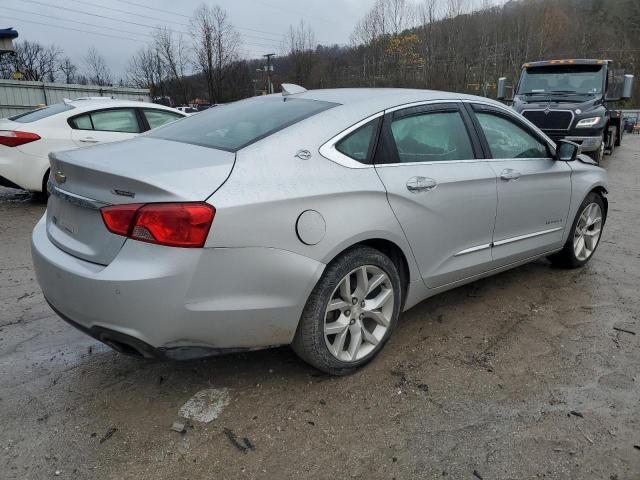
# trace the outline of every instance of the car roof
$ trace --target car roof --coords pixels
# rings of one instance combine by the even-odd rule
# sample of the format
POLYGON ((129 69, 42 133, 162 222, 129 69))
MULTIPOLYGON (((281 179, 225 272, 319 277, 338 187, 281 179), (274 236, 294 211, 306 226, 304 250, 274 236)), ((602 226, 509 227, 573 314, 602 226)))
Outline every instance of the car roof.
POLYGON ((130 107, 145 108, 153 108, 175 112, 179 112, 179 110, 159 104, 148 102, 132 100, 123 100, 106 97, 104 98, 91 98, 70 100, 66 100, 63 102, 81 110, 91 110, 105 108, 130 107))
POLYGON ((298 94, 290 95, 290 98, 299 98, 331 102, 346 106, 370 107, 372 111, 379 111, 410 103, 440 100, 444 102, 448 101, 465 100, 487 102, 504 107, 504 105, 488 98, 457 93, 433 90, 390 88, 343 88, 339 89, 331 89, 311 90, 298 94))

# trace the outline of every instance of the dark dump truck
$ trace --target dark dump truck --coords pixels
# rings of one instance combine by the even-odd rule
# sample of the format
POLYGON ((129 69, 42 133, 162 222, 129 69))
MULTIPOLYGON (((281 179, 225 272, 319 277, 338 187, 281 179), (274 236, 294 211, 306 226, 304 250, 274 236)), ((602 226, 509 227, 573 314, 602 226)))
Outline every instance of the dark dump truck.
MULTIPOLYGON (((537 126, 556 142, 562 138, 580 144, 583 152, 599 163, 604 153, 612 154, 615 147, 620 145, 624 131, 624 124, 622 111, 612 109, 612 103, 630 98, 633 84, 633 75, 625 75, 623 71, 613 69, 613 62, 609 60, 585 59, 571 59, 530 62, 523 65, 520 78, 514 91, 511 107, 537 126)), ((498 80, 498 100, 505 100, 506 76, 498 80)))

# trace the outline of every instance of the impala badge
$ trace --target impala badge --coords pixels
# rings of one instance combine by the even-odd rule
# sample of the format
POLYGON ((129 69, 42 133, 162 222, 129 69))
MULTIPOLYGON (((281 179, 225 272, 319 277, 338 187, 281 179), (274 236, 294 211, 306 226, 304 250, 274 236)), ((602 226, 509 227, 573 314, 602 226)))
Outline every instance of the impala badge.
POLYGON ((66 177, 62 172, 58 171, 55 174, 54 178, 56 183, 61 184, 65 183, 67 178, 66 177))

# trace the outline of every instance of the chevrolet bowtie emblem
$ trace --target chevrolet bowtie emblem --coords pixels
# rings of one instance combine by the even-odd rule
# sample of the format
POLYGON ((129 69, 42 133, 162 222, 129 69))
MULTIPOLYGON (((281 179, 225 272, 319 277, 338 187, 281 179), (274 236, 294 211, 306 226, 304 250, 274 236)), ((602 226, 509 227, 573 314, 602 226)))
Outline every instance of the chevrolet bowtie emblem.
POLYGON ((65 183, 67 178, 66 177, 62 172, 58 171, 55 174, 54 178, 56 183, 60 184, 65 183))

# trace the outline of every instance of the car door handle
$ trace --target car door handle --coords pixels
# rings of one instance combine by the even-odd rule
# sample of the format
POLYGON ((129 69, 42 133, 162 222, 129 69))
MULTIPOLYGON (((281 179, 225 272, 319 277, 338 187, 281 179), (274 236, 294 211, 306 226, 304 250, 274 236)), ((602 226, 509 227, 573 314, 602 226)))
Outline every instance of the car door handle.
POLYGON ((430 191, 436 188, 437 182, 433 179, 425 177, 419 176, 410 178, 407 182, 406 185, 407 190, 412 193, 419 193, 423 192, 430 191))
POLYGON ((79 141, 85 143, 97 143, 100 141, 92 137, 86 137, 84 138, 80 138, 79 141))
POLYGON ((513 169, 504 169, 501 173, 500 177, 502 180, 509 181, 514 181, 519 179, 521 175, 521 173, 520 172, 513 169))

